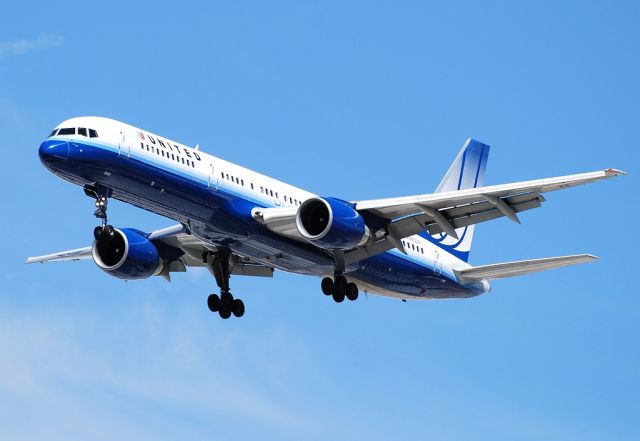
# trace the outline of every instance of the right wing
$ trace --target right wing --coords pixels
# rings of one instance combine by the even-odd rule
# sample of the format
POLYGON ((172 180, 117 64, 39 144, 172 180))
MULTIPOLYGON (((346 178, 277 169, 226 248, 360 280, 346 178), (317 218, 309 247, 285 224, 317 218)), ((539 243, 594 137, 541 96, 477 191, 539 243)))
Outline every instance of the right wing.
MULTIPOLYGON (((169 272, 185 272, 188 267, 206 267, 206 257, 208 253, 218 251, 215 246, 207 243, 188 233, 183 225, 179 224, 154 231, 146 235, 154 244, 167 265, 167 271, 161 275, 169 278, 169 272)), ((230 263, 231 274, 236 275, 267 277, 273 277, 273 268, 258 263, 237 254, 231 254, 230 263)), ((92 258, 92 245, 80 248, 39 256, 27 258, 25 264, 63 261, 87 260, 92 258)))

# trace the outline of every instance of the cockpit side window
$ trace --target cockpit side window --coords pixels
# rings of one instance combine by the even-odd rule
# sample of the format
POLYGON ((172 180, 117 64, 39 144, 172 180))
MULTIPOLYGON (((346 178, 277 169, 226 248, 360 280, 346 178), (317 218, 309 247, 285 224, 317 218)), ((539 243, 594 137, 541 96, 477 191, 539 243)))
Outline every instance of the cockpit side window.
POLYGON ((50 133, 49 137, 51 137, 55 136, 58 130, 57 128, 55 129, 50 133))
POLYGON ((74 128, 61 128, 58 133, 58 135, 75 135, 76 133, 76 129, 74 128))
POLYGON ((82 127, 80 128, 78 128, 78 135, 84 136, 87 137, 87 129, 82 127))
POLYGON ((98 136, 98 135, 97 131, 93 129, 89 129, 89 136, 92 138, 97 138, 98 136))

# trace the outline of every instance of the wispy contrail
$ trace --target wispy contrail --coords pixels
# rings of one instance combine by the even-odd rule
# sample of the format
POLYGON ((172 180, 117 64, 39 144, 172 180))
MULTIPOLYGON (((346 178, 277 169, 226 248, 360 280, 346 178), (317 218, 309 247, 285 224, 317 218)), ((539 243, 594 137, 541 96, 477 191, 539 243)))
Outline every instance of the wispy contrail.
POLYGON ((61 46, 64 40, 62 36, 56 35, 46 35, 33 39, 24 39, 12 41, 8 41, 0 42, 0 59, 10 55, 22 55, 34 50, 61 46))

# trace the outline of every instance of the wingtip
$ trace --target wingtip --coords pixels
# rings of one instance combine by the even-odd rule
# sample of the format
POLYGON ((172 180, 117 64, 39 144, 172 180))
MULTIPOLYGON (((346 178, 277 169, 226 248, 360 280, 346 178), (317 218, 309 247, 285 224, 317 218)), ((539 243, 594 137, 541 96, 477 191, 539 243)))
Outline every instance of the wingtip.
POLYGON ((607 168, 609 169, 605 169, 604 171, 607 177, 610 177, 623 175, 627 175, 627 173, 621 170, 616 169, 612 168, 607 168))

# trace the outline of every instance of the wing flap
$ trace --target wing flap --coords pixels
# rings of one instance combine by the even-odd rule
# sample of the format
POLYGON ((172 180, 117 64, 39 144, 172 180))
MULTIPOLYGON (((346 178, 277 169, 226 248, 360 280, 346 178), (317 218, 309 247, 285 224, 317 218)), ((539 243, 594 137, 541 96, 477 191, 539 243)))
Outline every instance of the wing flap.
POLYGON ((567 266, 583 263, 591 262, 598 259, 597 257, 589 254, 580 254, 578 255, 564 256, 508 262, 480 266, 454 271, 462 281, 474 281, 487 280, 510 277, 567 266))
MULTIPOLYGON (((455 229, 488 221, 505 215, 492 205, 479 203, 467 205, 450 210, 440 211, 455 229), (456 217, 448 217, 449 213, 455 213, 456 217)), ((432 216, 423 213, 412 216, 408 216, 390 223, 388 228, 393 226, 394 234, 398 239, 402 239, 417 234, 426 229, 432 235, 445 233, 442 227, 432 216)), ((397 247, 388 235, 367 246, 350 251, 345 254, 345 261, 349 263, 364 259, 380 253, 397 247)), ((512 204, 511 208, 517 213, 539 207, 544 198, 536 194, 524 196, 511 198, 511 202, 516 201, 525 201, 512 204)))

